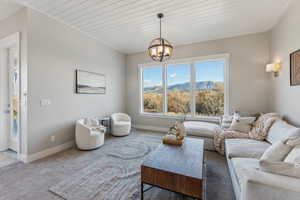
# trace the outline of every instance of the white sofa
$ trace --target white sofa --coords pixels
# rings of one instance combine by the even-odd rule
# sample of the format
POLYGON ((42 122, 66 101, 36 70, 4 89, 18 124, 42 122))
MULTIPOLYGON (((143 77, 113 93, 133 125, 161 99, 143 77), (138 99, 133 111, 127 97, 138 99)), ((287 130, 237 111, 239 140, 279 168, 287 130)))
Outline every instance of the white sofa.
POLYGON ((79 149, 84 150, 90 150, 98 148, 104 144, 104 143, 106 128, 100 125, 98 120, 96 119, 81 119, 76 121, 75 133, 75 137, 76 145, 79 149))
POLYGON ((114 113, 116 114, 112 114, 111 119, 111 126, 112 130, 111 134, 114 136, 124 136, 129 135, 131 128, 131 117, 124 113, 114 113))
POLYGON ((259 171, 259 160, 261 156, 267 148, 277 141, 279 141, 290 134, 289 128, 293 128, 292 126, 286 127, 278 126, 279 120, 272 125, 269 131, 266 141, 260 141, 248 139, 226 139, 225 142, 226 156, 236 198, 236 200, 300 200, 300 179, 292 177, 285 176, 259 171))

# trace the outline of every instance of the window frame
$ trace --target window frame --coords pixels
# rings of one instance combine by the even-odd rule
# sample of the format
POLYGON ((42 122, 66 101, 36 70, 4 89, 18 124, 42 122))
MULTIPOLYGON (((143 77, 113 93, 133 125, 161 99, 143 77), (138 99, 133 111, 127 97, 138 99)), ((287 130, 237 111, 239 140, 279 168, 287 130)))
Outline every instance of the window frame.
POLYGON ((173 119, 182 118, 183 114, 179 114, 173 115, 167 114, 167 105, 168 101, 167 92, 167 73, 168 65, 174 65, 187 64, 191 65, 190 75, 191 91, 191 114, 187 115, 187 119, 199 119, 204 120, 215 121, 219 120, 219 116, 202 116, 196 115, 196 108, 195 110, 196 102, 195 88, 196 74, 196 65, 203 62, 220 61, 224 61, 224 115, 228 115, 230 106, 230 98, 229 91, 230 93, 229 82, 229 64, 230 54, 219 54, 215 55, 197 57, 193 57, 184 59, 173 59, 166 62, 158 63, 149 63, 139 64, 138 68, 139 88, 139 114, 143 116, 164 118, 168 118, 173 119), (154 113, 144 112, 144 106, 143 102, 144 96, 144 86, 143 69, 148 68, 152 68, 155 67, 162 67, 162 76, 163 98, 163 113, 154 113))

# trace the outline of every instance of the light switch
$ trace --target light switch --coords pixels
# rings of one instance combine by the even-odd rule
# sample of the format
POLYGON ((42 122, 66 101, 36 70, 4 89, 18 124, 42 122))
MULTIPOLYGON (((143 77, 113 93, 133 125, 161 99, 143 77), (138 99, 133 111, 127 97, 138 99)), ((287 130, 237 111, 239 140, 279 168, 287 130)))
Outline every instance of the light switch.
POLYGON ((49 106, 51 104, 51 100, 49 99, 41 99, 40 104, 42 107, 49 106))

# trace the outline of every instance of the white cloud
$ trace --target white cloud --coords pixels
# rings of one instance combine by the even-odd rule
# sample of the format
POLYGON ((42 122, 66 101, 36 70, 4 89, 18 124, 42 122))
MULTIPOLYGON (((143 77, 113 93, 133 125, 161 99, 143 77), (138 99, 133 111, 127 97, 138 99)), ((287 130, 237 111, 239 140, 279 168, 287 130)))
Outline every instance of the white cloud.
POLYGON ((145 83, 152 83, 152 80, 144 80, 145 83))
POLYGON ((172 75, 171 73, 170 78, 174 78, 178 75, 175 73, 173 74, 172 75))

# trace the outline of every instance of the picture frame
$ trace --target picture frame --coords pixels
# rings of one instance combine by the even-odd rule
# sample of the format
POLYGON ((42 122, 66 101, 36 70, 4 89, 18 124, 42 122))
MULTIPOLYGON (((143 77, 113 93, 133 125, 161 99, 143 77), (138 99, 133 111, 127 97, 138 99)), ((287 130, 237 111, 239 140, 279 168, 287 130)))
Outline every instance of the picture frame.
POLYGON ((106 94, 106 77, 104 74, 93 72, 77 69, 76 72, 76 93, 79 94, 106 94))
POLYGON ((290 54, 290 86, 296 86, 300 85, 300 49, 290 54))

